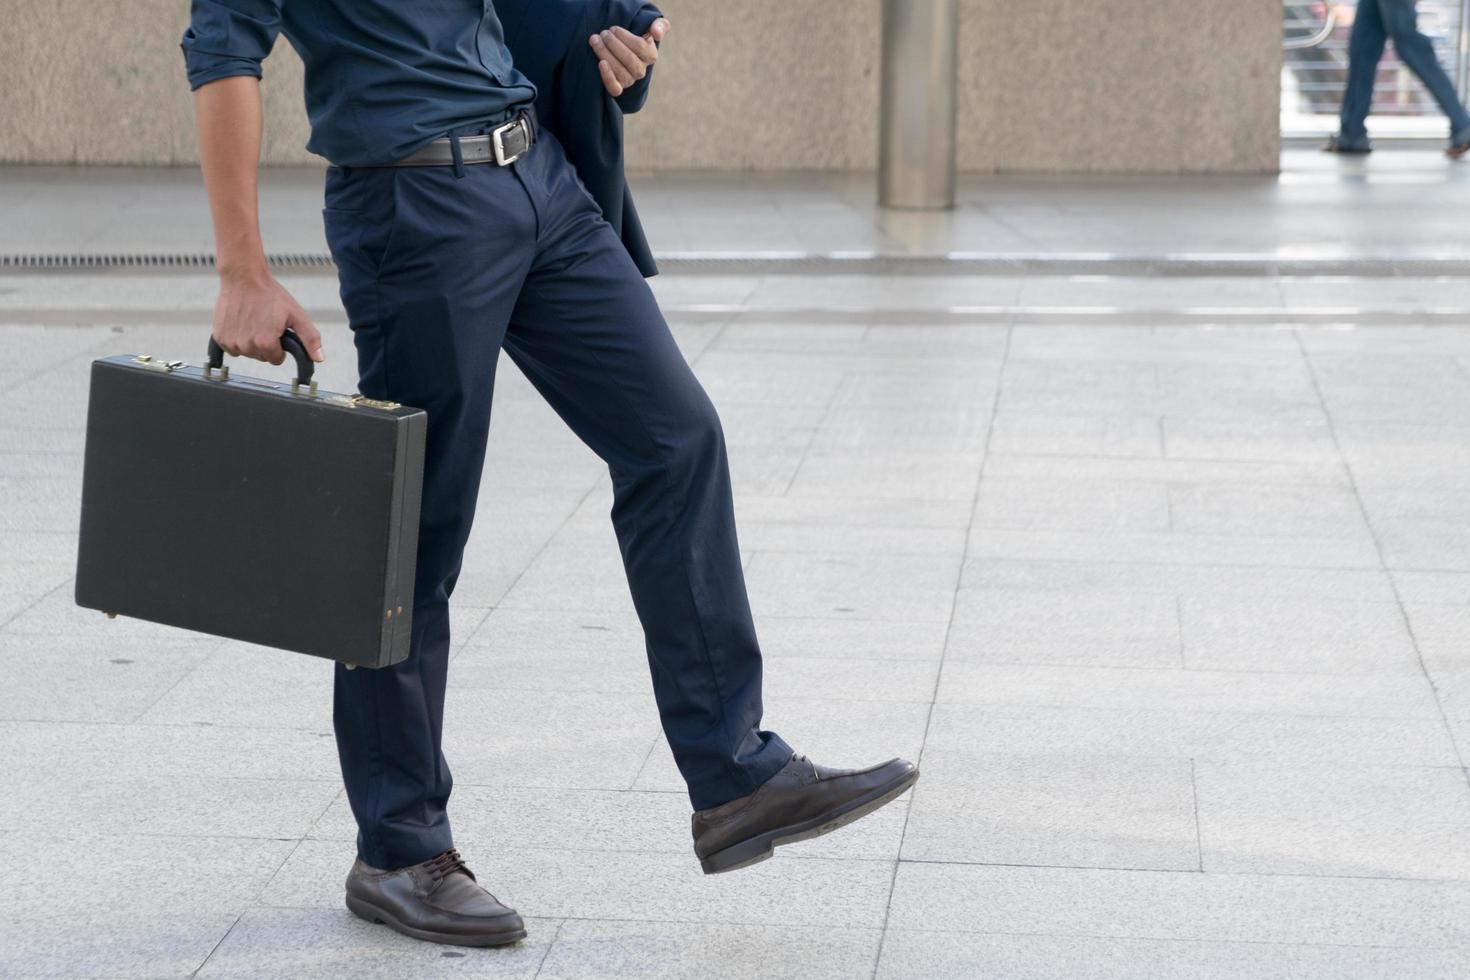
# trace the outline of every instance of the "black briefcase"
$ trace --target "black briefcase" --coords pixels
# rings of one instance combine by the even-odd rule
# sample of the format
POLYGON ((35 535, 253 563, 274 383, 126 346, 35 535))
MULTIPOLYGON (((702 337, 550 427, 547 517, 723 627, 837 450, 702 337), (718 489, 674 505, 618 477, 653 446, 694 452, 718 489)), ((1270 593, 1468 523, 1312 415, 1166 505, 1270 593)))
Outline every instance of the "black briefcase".
POLYGON ((368 667, 390 666, 408 655, 426 425, 425 412, 392 403, 320 391, 311 379, 313 365, 299 341, 290 333, 282 342, 297 361, 296 382, 231 376, 214 341, 204 368, 128 354, 96 360, 92 368, 86 440, 76 599, 84 607, 368 667))

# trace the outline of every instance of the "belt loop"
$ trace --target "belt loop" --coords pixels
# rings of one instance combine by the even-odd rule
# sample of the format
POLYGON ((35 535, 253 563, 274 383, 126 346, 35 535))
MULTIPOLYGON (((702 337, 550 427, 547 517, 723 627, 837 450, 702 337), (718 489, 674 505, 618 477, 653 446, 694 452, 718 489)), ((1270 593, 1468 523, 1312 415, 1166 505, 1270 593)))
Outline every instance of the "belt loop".
POLYGON ((454 171, 456 178, 464 178, 465 172, 462 150, 458 133, 449 135, 454 171))

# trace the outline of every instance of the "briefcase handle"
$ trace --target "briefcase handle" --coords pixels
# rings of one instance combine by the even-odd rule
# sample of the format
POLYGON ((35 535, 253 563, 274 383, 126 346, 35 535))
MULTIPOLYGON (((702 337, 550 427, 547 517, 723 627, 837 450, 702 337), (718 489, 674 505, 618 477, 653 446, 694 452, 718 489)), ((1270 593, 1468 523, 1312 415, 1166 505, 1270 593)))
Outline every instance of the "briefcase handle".
MULTIPOLYGON (((281 346, 296 362, 297 374, 292 388, 311 384, 315 365, 304 345, 294 331, 287 328, 281 338, 281 346)), ((207 368, 211 370, 218 370, 222 368, 224 359, 224 350, 211 334, 208 346, 207 368)))

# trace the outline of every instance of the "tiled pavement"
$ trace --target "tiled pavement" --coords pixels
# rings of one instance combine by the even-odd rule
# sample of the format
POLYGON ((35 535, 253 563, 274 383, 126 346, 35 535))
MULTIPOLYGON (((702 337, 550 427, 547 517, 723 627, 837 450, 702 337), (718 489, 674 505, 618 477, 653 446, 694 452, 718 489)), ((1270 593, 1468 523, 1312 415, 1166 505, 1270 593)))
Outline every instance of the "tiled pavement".
MULTIPOLYGON (((1086 280, 1034 279, 1015 284, 1077 313, 965 318, 909 277, 866 284, 875 311, 810 318, 786 308, 841 292, 832 279, 667 279, 656 286, 728 429, 749 586, 768 660, 768 721, 804 752, 842 765, 902 753, 922 760, 916 793, 864 822, 739 874, 704 878, 688 850, 686 800, 658 730, 637 630, 606 516, 611 494, 601 469, 508 364, 502 374, 480 518, 458 597, 446 741, 457 784, 453 810, 459 841, 484 881, 531 918, 531 938, 511 951, 462 951, 417 944, 352 918, 340 904, 353 837, 330 738, 329 669, 319 662, 78 611, 70 600, 87 364, 101 354, 136 350, 189 358, 201 341, 207 278, 0 277, 0 645, 0 976, 444 976, 1464 978, 1470 959, 1470 327, 1296 317, 1282 297, 1316 282, 1201 280, 1186 295, 1190 306, 1275 305, 1248 323, 1174 313, 1159 281, 1111 281, 1120 315, 1099 323, 1086 280), (736 297, 724 313, 693 310, 702 291, 736 297)), ((339 316, 328 319, 327 387, 351 388, 350 342, 339 316)), ((1411 315, 1419 297, 1360 282, 1337 284, 1411 315)), ((330 280, 295 281, 307 304, 331 313, 330 280)), ((1427 283, 1453 303, 1466 283, 1427 283)), ((950 290, 998 288, 995 281, 955 280, 950 290)))

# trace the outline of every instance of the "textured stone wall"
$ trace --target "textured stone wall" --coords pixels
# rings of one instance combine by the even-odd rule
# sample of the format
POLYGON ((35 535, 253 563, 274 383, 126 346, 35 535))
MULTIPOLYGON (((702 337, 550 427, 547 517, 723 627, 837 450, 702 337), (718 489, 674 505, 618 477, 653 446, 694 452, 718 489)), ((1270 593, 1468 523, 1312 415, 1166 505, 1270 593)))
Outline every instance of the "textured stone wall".
MULTIPOLYGON (((1087 4, 1057 0, 963 0, 961 36, 960 165, 966 171, 1250 172, 1274 170, 1277 161, 1281 15, 1278 0, 1234 0, 1226 5, 1194 0, 1095 0, 1087 4)), ((674 25, 649 109, 630 126, 630 162, 638 169, 872 169, 876 160, 879 0, 663 0, 674 25)), ((187 21, 188 0, 0 0, 0 161, 62 163, 186 163, 194 160, 191 111, 177 41, 187 21)), ((276 163, 308 162, 299 60, 283 41, 266 65, 266 160, 276 163)))

